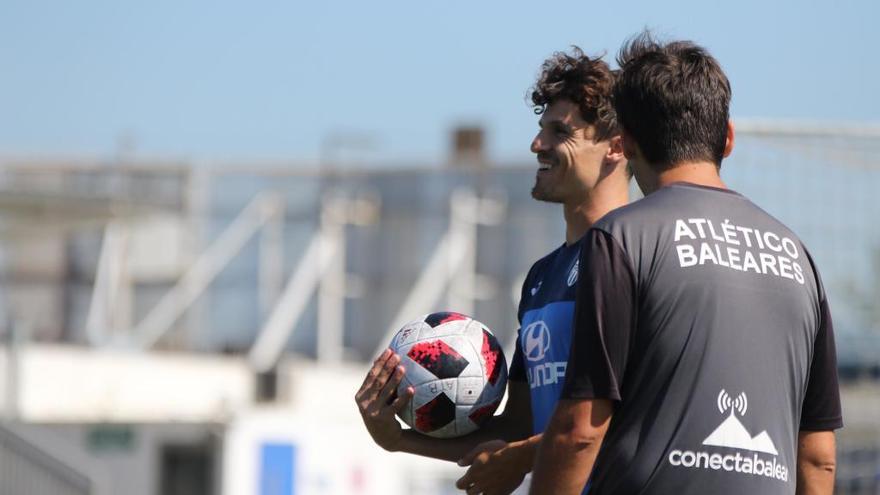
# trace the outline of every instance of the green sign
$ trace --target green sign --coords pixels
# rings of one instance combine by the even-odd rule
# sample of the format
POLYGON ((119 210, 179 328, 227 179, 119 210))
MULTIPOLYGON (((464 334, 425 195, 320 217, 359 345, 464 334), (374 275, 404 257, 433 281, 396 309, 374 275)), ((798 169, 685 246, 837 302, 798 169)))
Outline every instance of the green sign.
POLYGON ((95 452, 108 452, 129 451, 133 449, 135 441, 135 432, 132 426, 126 425, 105 424, 92 427, 87 433, 86 441, 89 450, 95 452))

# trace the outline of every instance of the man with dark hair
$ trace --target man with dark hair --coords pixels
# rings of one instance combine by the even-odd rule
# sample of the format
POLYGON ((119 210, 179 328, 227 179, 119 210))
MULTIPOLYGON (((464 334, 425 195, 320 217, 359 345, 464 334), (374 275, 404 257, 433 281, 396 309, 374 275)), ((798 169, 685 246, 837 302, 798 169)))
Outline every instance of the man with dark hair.
POLYGON ((456 485, 468 493, 508 494, 520 484, 533 465, 536 446, 561 393, 570 343, 581 238, 592 224, 609 211, 627 203, 630 173, 627 169, 611 99, 614 75, 605 62, 586 56, 576 47, 571 54, 558 53, 546 61, 531 96, 539 119, 540 130, 530 146, 539 163, 532 194, 536 200, 562 204, 566 224, 565 243, 533 265, 524 282, 518 314, 521 326, 509 374, 508 399, 504 412, 478 431, 461 438, 438 440, 401 428, 393 415, 405 405, 411 394, 389 401, 404 376, 399 357, 387 349, 375 362, 356 397, 365 425, 378 445, 390 451, 400 451, 458 462, 471 467, 456 485))
POLYGON ((582 242, 574 333, 564 391, 539 448, 531 491, 536 494, 577 494, 589 476, 590 494, 751 494, 832 493, 835 457, 833 430, 842 426, 833 331, 825 293, 813 260, 793 232, 741 195, 726 188, 719 175, 721 161, 733 149, 734 131, 729 119, 730 84, 715 59, 691 41, 660 44, 645 33, 629 42, 618 57, 621 71, 613 93, 626 155, 646 198, 610 213, 592 226, 582 242))

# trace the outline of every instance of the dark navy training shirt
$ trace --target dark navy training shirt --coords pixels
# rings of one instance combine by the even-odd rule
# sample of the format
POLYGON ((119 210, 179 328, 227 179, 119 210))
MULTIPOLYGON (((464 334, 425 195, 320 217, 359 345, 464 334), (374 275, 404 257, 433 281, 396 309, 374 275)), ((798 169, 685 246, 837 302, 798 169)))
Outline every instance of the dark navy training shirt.
POLYGON ((563 245, 535 263, 529 271, 523 286, 518 315, 520 324, 514 355, 511 362, 509 379, 525 381, 529 383, 534 434, 542 433, 547 425, 562 391, 570 347, 576 285, 578 277, 578 260, 581 243, 579 241, 569 246, 563 245))

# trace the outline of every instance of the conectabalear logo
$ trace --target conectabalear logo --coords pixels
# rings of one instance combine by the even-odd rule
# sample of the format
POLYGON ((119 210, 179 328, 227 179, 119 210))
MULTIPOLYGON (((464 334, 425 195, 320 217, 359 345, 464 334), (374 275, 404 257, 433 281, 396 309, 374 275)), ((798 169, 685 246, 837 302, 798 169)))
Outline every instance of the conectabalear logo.
POLYGON ((706 450, 696 451, 675 449, 669 453, 668 460, 671 465, 678 467, 718 470, 766 477, 788 482, 789 474, 788 468, 777 460, 778 452, 772 440, 766 430, 753 437, 735 415, 744 416, 748 409, 748 400, 745 393, 741 393, 733 400, 723 388, 717 398, 717 406, 722 415, 729 410, 729 414, 716 429, 709 434, 702 443, 703 446, 750 451, 751 455, 738 452, 722 451, 710 452, 706 450), (772 459, 758 453, 772 455, 772 459))

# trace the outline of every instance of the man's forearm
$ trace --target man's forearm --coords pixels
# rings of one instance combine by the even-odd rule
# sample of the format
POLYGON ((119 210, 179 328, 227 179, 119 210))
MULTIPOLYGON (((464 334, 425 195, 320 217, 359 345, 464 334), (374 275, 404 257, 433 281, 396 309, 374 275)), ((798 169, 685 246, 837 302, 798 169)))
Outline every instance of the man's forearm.
POLYGON ((834 468, 829 469, 804 463, 799 463, 798 470, 797 495, 832 495, 834 486, 834 468))
POLYGON ((475 447, 481 443, 491 440, 500 439, 510 442, 522 439, 524 429, 513 420, 502 415, 494 418, 483 427, 470 434, 457 438, 439 439, 427 436, 412 430, 404 430, 400 443, 394 451, 407 453, 449 461, 456 462, 475 447))
POLYGON ((532 478, 530 494, 535 495, 550 493, 562 495, 567 494, 577 494, 581 493, 586 483, 599 449, 600 441, 582 442, 573 439, 563 434, 554 434, 551 438, 546 431, 544 437, 538 448, 532 478))
POLYGON ((834 431, 801 431, 799 435, 797 473, 797 495, 829 495, 833 493, 836 464, 836 449, 834 431))
POLYGON ((577 495, 581 493, 590 475, 611 415, 611 403, 603 400, 591 401, 576 401, 564 400, 559 402, 538 449, 532 477, 531 495, 539 495, 549 493, 562 495, 567 494, 577 495))

